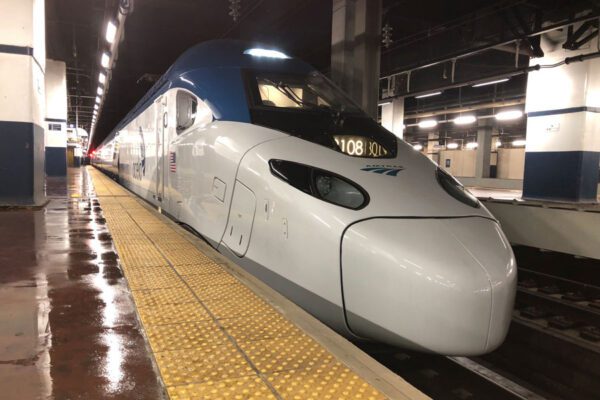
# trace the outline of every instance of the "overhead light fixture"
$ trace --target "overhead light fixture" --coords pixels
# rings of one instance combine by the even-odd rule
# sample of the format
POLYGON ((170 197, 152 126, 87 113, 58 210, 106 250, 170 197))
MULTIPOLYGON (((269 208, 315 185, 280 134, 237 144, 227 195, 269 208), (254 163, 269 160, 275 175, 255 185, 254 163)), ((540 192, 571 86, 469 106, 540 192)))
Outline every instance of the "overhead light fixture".
POLYGON ((495 147, 498 148, 502 145, 502 142, 499 140, 497 140, 495 144, 495 147))
POLYGON ((520 118, 523 116, 523 112, 520 110, 505 110, 507 111, 502 111, 496 114, 495 116, 496 120, 501 121, 512 120, 520 118))
POLYGON ((470 124, 476 121, 476 117, 473 115, 462 115, 464 116, 459 116, 454 119, 453 122, 458 125, 463 125, 470 124))
POLYGON ((101 58, 101 66, 104 68, 109 68, 110 58, 109 54, 105 52, 103 52, 101 58))
POLYGON ((105 74, 102 72, 100 72, 99 75, 99 83, 104 85, 106 82, 106 74, 105 74))
POLYGON ((109 44, 113 44, 116 36, 117 28, 116 24, 112 21, 109 21, 107 25, 106 32, 106 36, 105 34, 106 39, 109 44))
POLYGON ((500 79, 491 81, 484 82, 472 85, 472 87, 480 87, 494 84, 506 82, 510 79, 508 78, 504 78, 500 79))
POLYGON ((104 90, 103 88, 99 86, 97 89, 97 93, 100 97, 101 96, 104 94, 104 90))
POLYGON ((94 110, 98 110, 99 109, 99 105, 97 104, 94 105, 94 110))
POLYGON ((259 48, 251 48, 253 49, 248 49, 244 51, 244 54, 250 55, 256 57, 262 57, 280 59, 287 59, 291 58, 287 55, 279 51, 267 49, 259 48))
POLYGON ((465 145, 466 149, 472 150, 477 148, 478 147, 478 143, 476 142, 470 142, 465 145))
POLYGON ((443 92, 439 91, 436 91, 438 92, 433 92, 425 94, 419 95, 420 96, 415 96, 416 99, 419 99, 439 95, 443 92))
POLYGON ((97 96, 95 102, 96 100, 97 105, 98 104, 102 101, 101 100, 100 96, 97 96))
POLYGON ((428 120, 423 120, 418 123, 419 128, 424 128, 422 129, 431 128, 437 126, 438 123, 437 120, 431 119, 426 119, 428 120))
POLYGON ((526 140, 523 139, 513 140, 512 145, 515 147, 522 147, 526 145, 526 140))
POLYGON ((415 144, 414 146, 413 144, 413 149, 417 151, 421 151, 423 148, 424 147, 420 144, 415 144))
POLYGON ((458 143, 452 142, 454 143, 448 143, 446 146, 447 149, 449 149, 453 150, 458 148, 459 147, 458 143))

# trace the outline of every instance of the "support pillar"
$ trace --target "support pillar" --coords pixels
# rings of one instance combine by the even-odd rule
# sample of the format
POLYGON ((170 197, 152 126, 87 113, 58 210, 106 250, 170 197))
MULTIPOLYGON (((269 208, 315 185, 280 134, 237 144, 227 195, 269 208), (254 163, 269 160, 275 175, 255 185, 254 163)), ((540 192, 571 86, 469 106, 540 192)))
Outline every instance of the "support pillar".
POLYGON ((395 98, 390 102, 382 105, 381 123, 383 127, 392 132, 398 137, 402 139, 403 138, 404 124, 404 98, 395 98))
POLYGON ((379 96, 380 38, 382 4, 381 0, 333 0, 331 68, 333 81, 337 84, 358 104, 370 115, 375 118, 377 114, 377 103, 379 96))
POLYGON ((439 164, 439 132, 432 132, 428 134, 428 139, 426 149, 426 154, 428 158, 435 162, 439 164))
MULTIPOLYGON (((598 171, 600 158, 600 112, 600 59, 592 59, 582 62, 576 62, 554 68, 547 68, 529 74, 526 97, 527 129, 523 197, 528 199, 575 202, 597 202, 598 171)), ((567 57, 588 53, 598 45, 595 38, 587 48, 573 51, 563 49, 561 44, 542 40, 542 46, 545 54, 543 58, 532 59, 531 64, 553 64, 567 57)))
POLYGON ((489 123, 489 121, 484 119, 478 121, 477 140, 476 160, 475 171, 475 178, 490 178, 490 165, 492 142, 492 127, 489 123))
POLYGON ((67 172, 67 133, 66 129, 67 121, 67 94, 66 63, 61 61, 47 60, 46 65, 45 85, 46 91, 46 114, 45 160, 45 171, 48 176, 66 176, 67 172))
POLYGON ((44 187, 44 126, 45 86, 44 82, 45 64, 45 23, 44 0, 0 0, 0 13, 3 17, 0 27, 0 205, 22 204, 26 205, 39 204, 45 202, 44 187))

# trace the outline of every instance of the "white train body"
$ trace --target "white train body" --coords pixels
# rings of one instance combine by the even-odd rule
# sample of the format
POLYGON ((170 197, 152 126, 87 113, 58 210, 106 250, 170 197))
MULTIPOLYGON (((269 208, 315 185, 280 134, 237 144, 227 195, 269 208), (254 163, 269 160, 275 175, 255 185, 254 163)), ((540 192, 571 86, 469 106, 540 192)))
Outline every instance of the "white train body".
POLYGON ((516 287, 516 265, 512 250, 498 224, 488 211, 434 164, 360 112, 330 111, 330 104, 313 107, 298 97, 299 89, 285 87, 285 73, 320 75, 298 60, 284 58, 278 53, 260 56, 244 53, 250 47, 239 42, 217 41, 196 46, 181 57, 109 138, 92 154, 93 164, 117 177, 123 185, 199 233, 218 250, 341 333, 350 337, 370 339, 417 350, 454 355, 471 355, 489 352, 501 344, 509 327, 516 287), (248 88, 266 72, 282 78, 259 88, 248 88), (258 104, 255 97, 275 88, 280 92, 267 94, 274 99, 258 104), (320 133, 305 136, 303 132, 313 128, 320 133), (317 121, 303 127, 304 117, 317 121), (208 86, 223 87, 217 94, 208 86), (286 104, 299 100, 298 105, 286 104))

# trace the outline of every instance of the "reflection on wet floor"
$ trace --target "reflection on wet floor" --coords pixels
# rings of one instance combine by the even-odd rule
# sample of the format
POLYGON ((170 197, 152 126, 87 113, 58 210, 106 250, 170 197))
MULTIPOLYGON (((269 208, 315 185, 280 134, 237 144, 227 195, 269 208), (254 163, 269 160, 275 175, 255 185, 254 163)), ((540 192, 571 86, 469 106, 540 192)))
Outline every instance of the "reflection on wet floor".
POLYGON ((164 397, 138 324, 130 294, 124 281, 114 247, 86 169, 70 169, 68 178, 48 178, 46 188, 49 203, 43 209, 0 209, 0 399, 155 399, 164 397))

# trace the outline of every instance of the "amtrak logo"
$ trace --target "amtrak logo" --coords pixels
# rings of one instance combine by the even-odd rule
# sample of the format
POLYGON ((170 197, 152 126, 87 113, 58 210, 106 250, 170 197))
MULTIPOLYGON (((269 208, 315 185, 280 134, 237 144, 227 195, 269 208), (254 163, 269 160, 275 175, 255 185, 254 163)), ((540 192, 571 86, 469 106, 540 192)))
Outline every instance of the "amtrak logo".
POLYGON ((364 168, 361 168, 362 171, 366 171, 375 173, 383 175, 393 176, 397 176, 397 174, 405 168, 403 166, 395 165, 368 165, 364 168))

